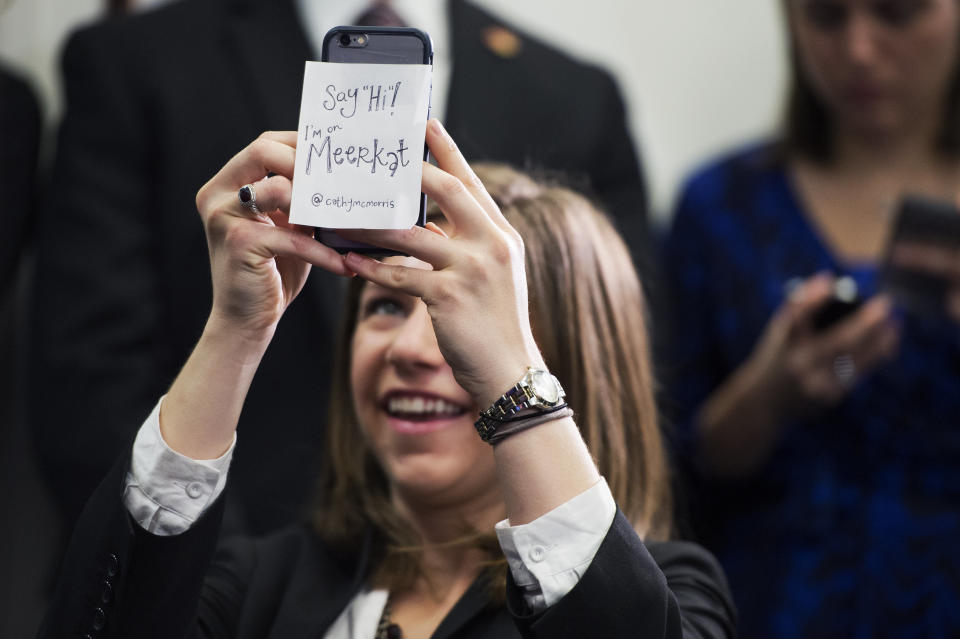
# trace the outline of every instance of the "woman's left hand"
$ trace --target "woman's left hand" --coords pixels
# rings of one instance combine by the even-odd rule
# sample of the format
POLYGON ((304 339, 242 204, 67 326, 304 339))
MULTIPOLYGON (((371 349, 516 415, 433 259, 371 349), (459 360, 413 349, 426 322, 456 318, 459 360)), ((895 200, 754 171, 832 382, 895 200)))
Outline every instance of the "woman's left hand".
POLYGON ((347 268, 370 282, 422 299, 428 308, 441 352, 459 383, 481 408, 489 405, 520 379, 528 366, 543 367, 543 361, 532 335, 529 321, 523 243, 518 233, 511 227, 438 120, 429 120, 425 138, 439 168, 423 163, 422 191, 439 204, 450 226, 446 232, 433 224, 402 230, 370 230, 341 232, 345 237, 400 251, 431 265, 432 270, 382 262, 353 253, 344 257, 347 268))

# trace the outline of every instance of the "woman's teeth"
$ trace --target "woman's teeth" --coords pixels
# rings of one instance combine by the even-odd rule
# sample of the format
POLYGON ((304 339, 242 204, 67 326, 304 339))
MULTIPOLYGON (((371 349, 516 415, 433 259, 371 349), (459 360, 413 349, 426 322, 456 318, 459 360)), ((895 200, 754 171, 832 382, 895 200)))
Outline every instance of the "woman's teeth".
POLYGON ((394 397, 389 399, 387 406, 388 414, 409 417, 456 416, 464 412, 464 408, 441 399, 429 399, 421 397, 394 397))

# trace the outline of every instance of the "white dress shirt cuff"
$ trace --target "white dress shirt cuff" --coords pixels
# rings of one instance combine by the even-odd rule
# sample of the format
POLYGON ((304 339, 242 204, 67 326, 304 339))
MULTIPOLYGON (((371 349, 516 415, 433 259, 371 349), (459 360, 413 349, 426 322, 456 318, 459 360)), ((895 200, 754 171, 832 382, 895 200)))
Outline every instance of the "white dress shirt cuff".
POLYGON ((183 533, 201 516, 223 491, 236 440, 236 433, 230 448, 219 458, 211 460, 195 460, 175 452, 166 444, 161 434, 159 417, 162 397, 138 432, 134 443, 130 469, 126 476, 123 503, 134 519, 142 528, 156 535, 167 536, 183 533))
POLYGON ((534 613, 541 612, 561 599, 577 584, 595 556, 613 521, 616 511, 616 504, 605 481, 602 477, 594 486, 528 524, 512 526, 507 519, 496 524, 495 529, 515 582, 521 590, 528 605, 534 613))

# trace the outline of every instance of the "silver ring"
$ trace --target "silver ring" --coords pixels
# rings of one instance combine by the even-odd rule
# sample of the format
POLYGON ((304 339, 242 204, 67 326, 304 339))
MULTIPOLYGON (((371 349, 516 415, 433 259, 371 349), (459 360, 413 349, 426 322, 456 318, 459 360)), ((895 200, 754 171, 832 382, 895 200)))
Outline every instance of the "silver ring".
POLYGON ((244 206, 258 215, 262 215, 261 211, 257 205, 255 188, 253 184, 246 184, 238 190, 238 198, 242 206, 244 206))
POLYGON ((845 387, 851 386, 855 380, 857 372, 855 363, 852 357, 848 354, 841 354, 834 358, 832 367, 834 376, 841 385, 845 387))

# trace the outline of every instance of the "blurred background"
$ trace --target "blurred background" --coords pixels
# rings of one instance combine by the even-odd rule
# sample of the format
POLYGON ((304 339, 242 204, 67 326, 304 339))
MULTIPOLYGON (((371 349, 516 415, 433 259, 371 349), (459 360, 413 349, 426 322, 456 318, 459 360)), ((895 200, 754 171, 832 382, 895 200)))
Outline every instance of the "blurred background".
MULTIPOLYGON (((475 0, 477 4, 586 61, 602 64, 616 76, 627 103, 629 120, 643 160, 655 218, 662 223, 668 215, 683 176, 703 160, 742 141, 764 137, 777 125, 786 77, 786 60, 780 3, 758 0, 723 3, 706 0, 677 0, 668 3, 645 0, 594 0, 586 12, 577 0, 475 0)), ((59 49, 68 32, 103 15, 104 0, 0 0, 7 7, 0 20, 0 60, 30 78, 40 96, 47 124, 55 121, 60 109, 57 68, 59 49)), ((138 10, 161 4, 166 0, 132 0, 129 4, 138 10)))

